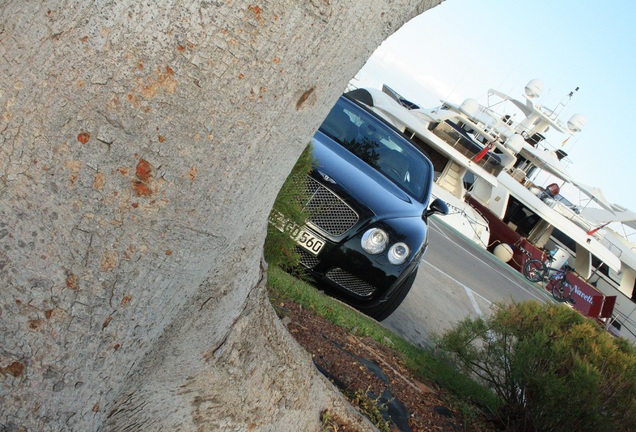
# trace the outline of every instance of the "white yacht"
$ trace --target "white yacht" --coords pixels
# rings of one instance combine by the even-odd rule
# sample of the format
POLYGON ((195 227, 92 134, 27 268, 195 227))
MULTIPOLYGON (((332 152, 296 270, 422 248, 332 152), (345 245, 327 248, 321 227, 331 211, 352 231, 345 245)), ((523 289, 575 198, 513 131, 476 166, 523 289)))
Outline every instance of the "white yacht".
POLYGON ((453 214, 444 220, 474 242, 483 246, 520 271, 527 256, 544 257, 543 250, 556 250, 557 261, 551 266, 556 267, 566 262, 576 269, 575 281, 585 299, 574 306, 579 311, 603 323, 614 332, 636 343, 636 305, 635 300, 636 246, 612 230, 608 224, 630 216, 625 211, 604 201, 598 190, 580 183, 569 175, 566 168, 567 154, 560 148, 549 144, 546 134, 561 134, 563 140, 581 131, 586 118, 578 113, 565 122, 558 118, 575 92, 568 94, 556 108, 548 109, 538 103, 543 87, 539 80, 531 80, 526 87, 523 101, 492 89, 488 93, 489 103, 485 106, 470 98, 459 105, 444 101, 436 109, 424 109, 384 86, 382 91, 375 89, 355 89, 353 95, 405 134, 430 156, 437 173, 433 194, 447 202, 453 214), (574 205, 558 193, 566 184, 578 189, 602 208, 603 213, 594 214, 593 209, 574 205), (550 178, 552 183, 537 181, 539 177, 550 178))
POLYGON ((497 186, 477 179, 469 193, 468 201, 482 212, 489 221, 491 233, 491 250, 495 251, 499 244, 512 246, 513 253, 510 264, 518 269, 530 249, 557 250, 557 260, 552 267, 556 267, 565 262, 575 268, 579 278, 577 284, 593 302, 582 301, 574 305, 576 309, 606 324, 609 330, 636 343, 636 321, 635 284, 636 246, 615 233, 607 225, 626 215, 606 201, 599 190, 582 183, 568 174, 566 166, 567 154, 557 146, 550 145, 545 133, 559 134, 562 141, 581 131, 585 123, 585 117, 580 114, 573 114, 566 123, 558 117, 574 93, 568 94, 556 108, 550 109, 537 103, 544 86, 539 80, 531 80, 526 87, 523 101, 492 89, 488 93, 489 106, 476 106, 470 116, 477 125, 490 132, 493 139, 505 142, 513 138, 520 146, 513 166, 499 173, 497 186), (559 193, 567 183, 571 190, 577 189, 598 207, 588 208, 573 204, 559 193), (593 208, 603 212, 603 217, 594 219, 590 216, 593 208), (533 247, 518 248, 520 241, 525 241, 533 247), (501 111, 515 108, 521 115, 517 121, 513 111, 501 111))

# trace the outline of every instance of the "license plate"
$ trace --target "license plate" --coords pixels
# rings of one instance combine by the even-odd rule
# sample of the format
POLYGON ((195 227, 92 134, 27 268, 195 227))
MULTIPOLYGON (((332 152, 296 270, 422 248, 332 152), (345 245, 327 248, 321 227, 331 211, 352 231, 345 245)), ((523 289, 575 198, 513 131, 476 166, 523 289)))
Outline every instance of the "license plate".
POLYGON ((302 227, 284 217, 281 213, 270 218, 270 222, 276 226, 280 231, 288 234, 295 242, 313 255, 318 255, 326 243, 324 240, 303 226, 302 227))

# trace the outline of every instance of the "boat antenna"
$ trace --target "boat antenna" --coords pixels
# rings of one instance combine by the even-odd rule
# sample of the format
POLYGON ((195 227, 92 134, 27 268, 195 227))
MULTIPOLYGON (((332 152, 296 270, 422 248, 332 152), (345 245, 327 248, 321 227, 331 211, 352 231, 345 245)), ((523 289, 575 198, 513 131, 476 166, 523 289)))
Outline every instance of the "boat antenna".
POLYGON ((561 100, 557 106, 552 112, 552 116, 551 116, 555 121, 559 115, 571 100, 575 93, 579 91, 578 85, 575 89, 561 99, 561 100))

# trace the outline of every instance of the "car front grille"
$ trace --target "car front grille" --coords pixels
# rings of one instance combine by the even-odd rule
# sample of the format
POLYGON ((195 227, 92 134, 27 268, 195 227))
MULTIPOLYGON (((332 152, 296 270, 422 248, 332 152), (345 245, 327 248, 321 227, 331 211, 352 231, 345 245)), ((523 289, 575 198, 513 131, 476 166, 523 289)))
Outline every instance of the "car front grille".
POLYGON ((304 249, 300 247, 296 247, 294 250, 299 256, 300 264, 309 269, 311 269, 318 265, 320 261, 317 257, 308 252, 304 249))
MULTIPOLYGON (((377 290, 374 286, 360 279, 346 271, 340 268, 333 268, 326 273, 326 278, 343 289, 352 293, 360 297, 370 297, 377 290)), ((301 265, 309 269, 315 268, 320 262, 318 258, 298 246, 295 250, 299 255, 301 265)))
POLYGON ((315 227, 327 234, 333 236, 339 236, 345 233, 355 225, 359 218, 357 213, 337 195, 312 177, 306 176, 306 189, 308 200, 305 205, 305 209, 310 214, 310 218, 309 222, 315 227))
POLYGON ((335 268, 327 271, 326 277, 333 282, 344 289, 360 297, 370 297, 375 291, 375 287, 340 268, 335 268))

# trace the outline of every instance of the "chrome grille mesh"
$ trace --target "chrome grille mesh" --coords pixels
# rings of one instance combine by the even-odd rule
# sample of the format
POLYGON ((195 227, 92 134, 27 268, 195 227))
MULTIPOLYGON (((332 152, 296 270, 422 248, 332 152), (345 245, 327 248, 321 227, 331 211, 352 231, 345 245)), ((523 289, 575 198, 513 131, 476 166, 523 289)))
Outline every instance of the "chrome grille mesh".
POLYGON ((358 214, 333 192, 311 177, 306 176, 306 190, 309 200, 305 205, 305 209, 310 215, 310 223, 331 236, 339 236, 345 233, 357 223, 358 219, 358 214))
POLYGON ((343 288, 361 297, 370 297, 375 291, 375 287, 370 284, 339 268, 335 268, 327 272, 326 277, 343 288))
POLYGON ((300 264, 309 269, 311 269, 318 265, 320 261, 319 262, 318 258, 300 247, 295 248, 295 252, 298 253, 299 257, 300 264))

